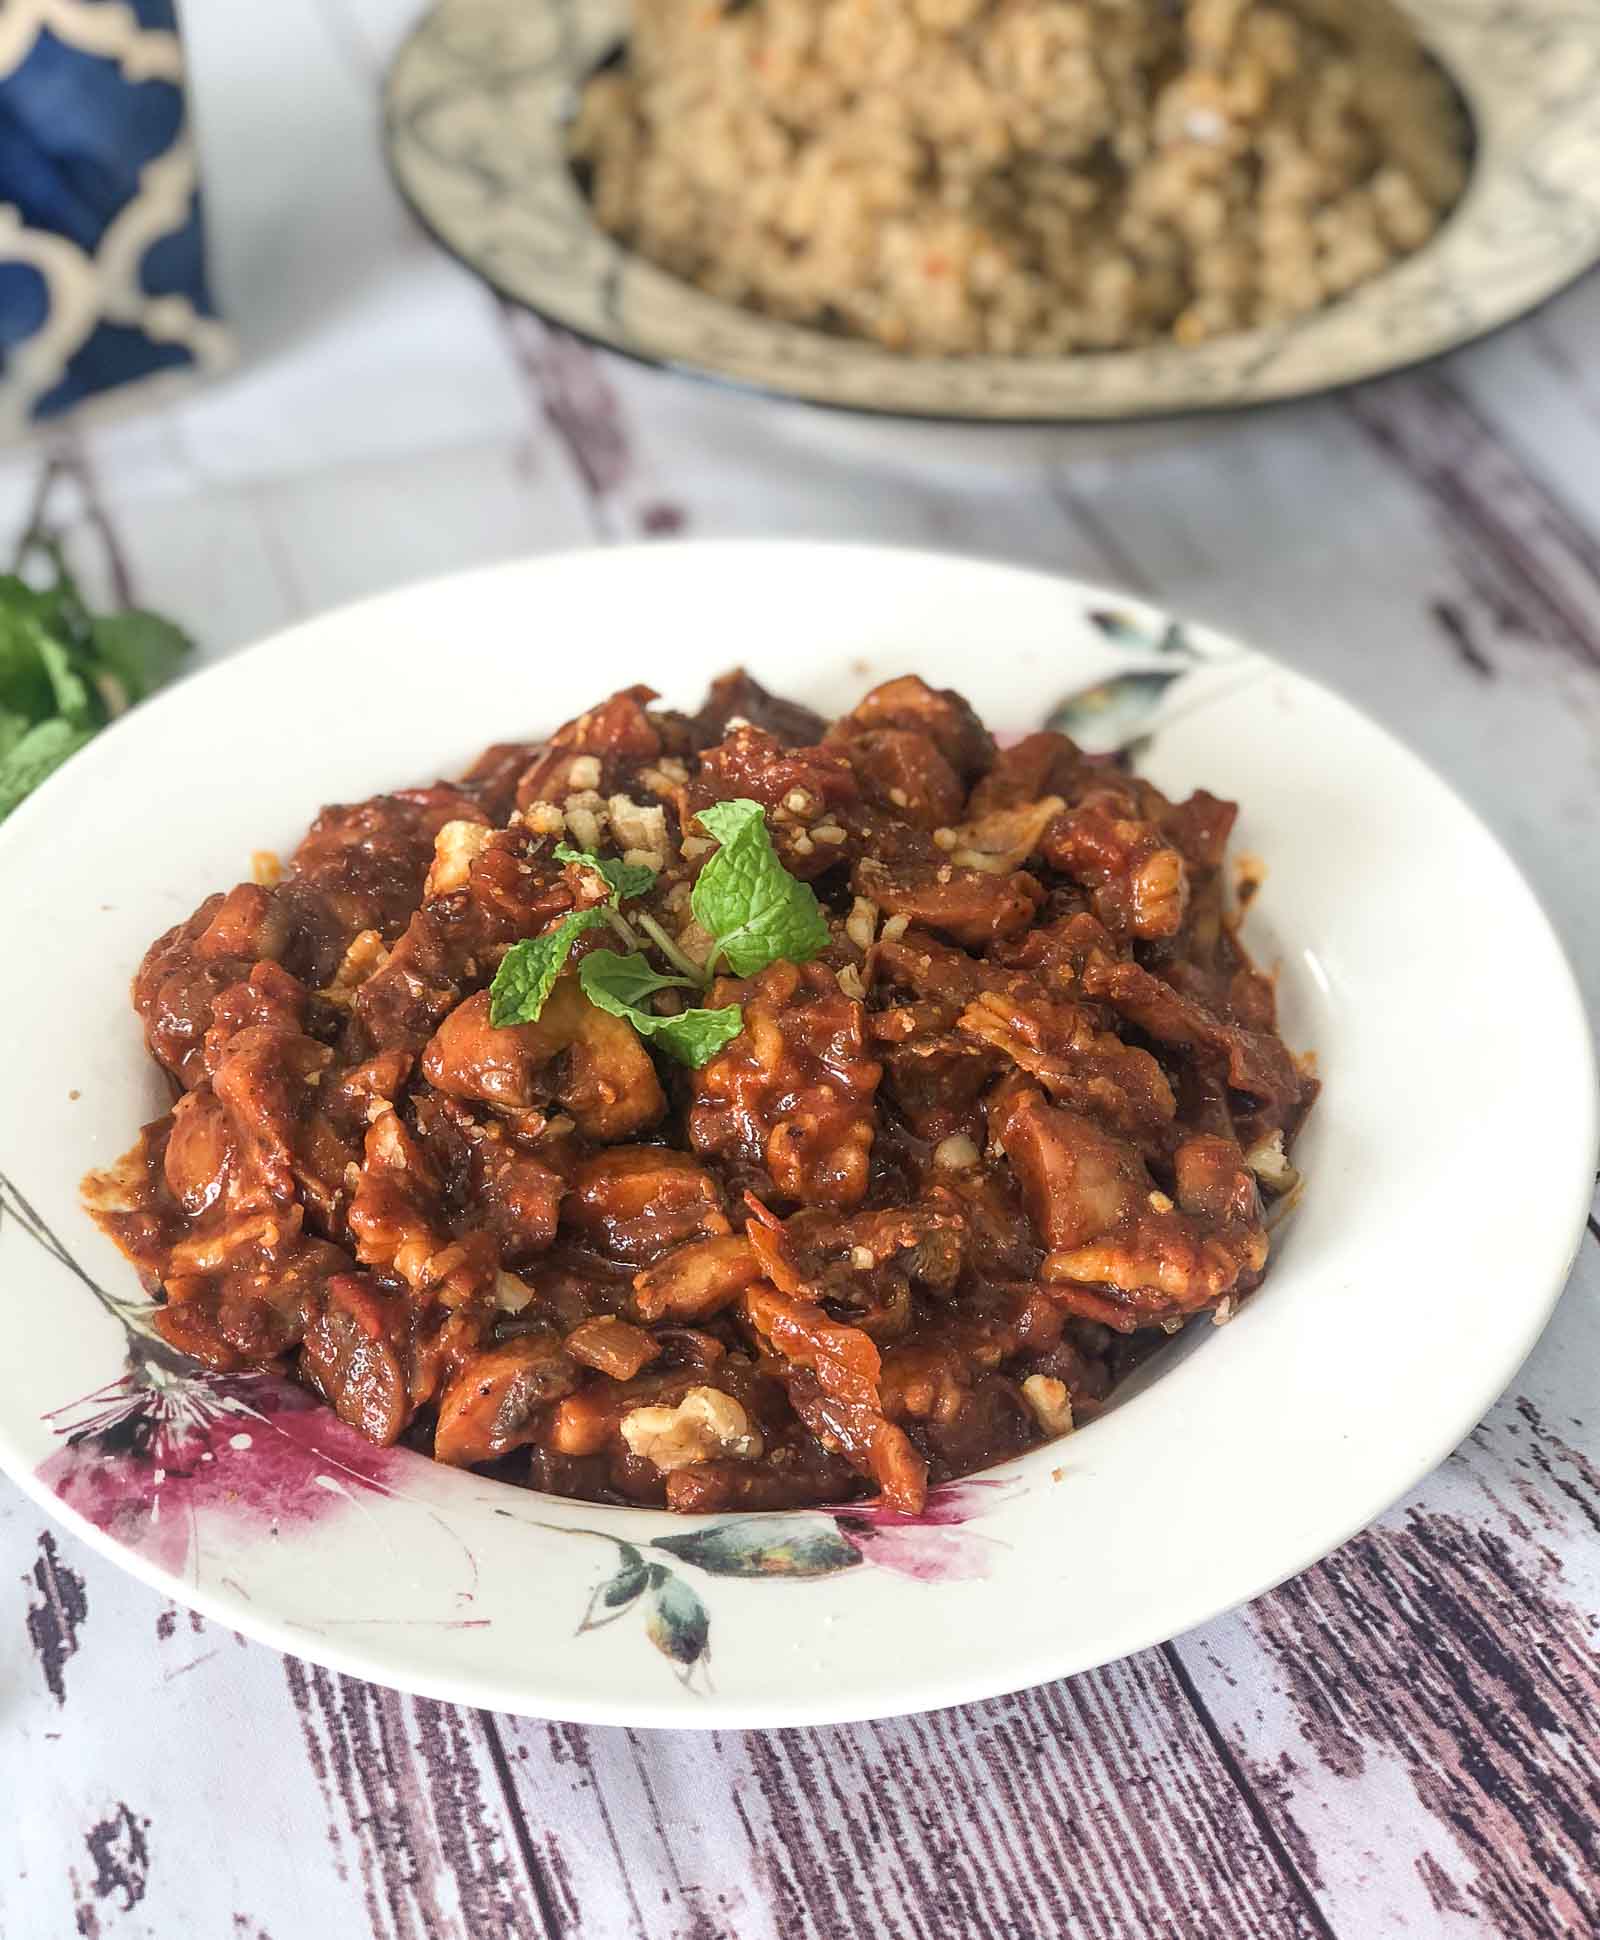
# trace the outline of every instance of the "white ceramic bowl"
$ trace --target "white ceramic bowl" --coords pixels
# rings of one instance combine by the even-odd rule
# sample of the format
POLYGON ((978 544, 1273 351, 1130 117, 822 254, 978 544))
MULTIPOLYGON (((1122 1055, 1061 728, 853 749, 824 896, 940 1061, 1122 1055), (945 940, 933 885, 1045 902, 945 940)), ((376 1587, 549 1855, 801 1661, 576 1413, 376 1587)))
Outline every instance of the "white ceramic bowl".
POLYGON ((311 622, 180 686, 114 725, 0 828, 0 1004, 8 1044, 0 1113, 0 1463, 51 1512, 137 1575, 240 1631, 343 1670, 441 1697, 550 1717, 641 1725, 812 1725, 964 1701, 1083 1668, 1166 1637, 1265 1589, 1351 1535, 1446 1454, 1506 1384, 1550 1313, 1581 1231, 1593 1176, 1595 1075, 1579 998, 1535 900, 1482 826, 1417 761, 1344 703, 1272 662, 1116 596, 1013 569, 885 550, 755 544, 608 551, 533 560, 407 590, 311 622), (547 729, 611 687, 646 678, 679 704, 741 659, 765 682, 831 710, 906 668, 964 689, 992 724, 1020 731, 1059 711, 1078 728, 1150 733, 1143 766, 1170 791, 1204 783, 1243 802, 1237 843, 1268 865, 1247 929, 1259 958, 1280 964, 1285 1034, 1317 1052, 1326 1087, 1297 1153, 1310 1181, 1264 1288, 1227 1328, 1193 1328, 1101 1420, 988 1475, 946 1488, 914 1524, 869 1509, 693 1520, 550 1499, 364 1443, 285 1382, 202 1375, 152 1344, 132 1271, 80 1210, 77 1184, 167 1103, 127 1002, 128 977, 149 940, 266 848, 288 849, 321 803, 457 770, 487 741, 547 729))
POLYGON ((624 250, 596 226, 566 159, 566 124, 582 82, 627 35, 628 0, 439 0, 398 54, 386 84, 386 150, 399 187, 434 237, 505 296, 617 352, 782 397, 897 418, 938 418, 985 424, 1106 424, 1260 404, 1341 386, 1434 356, 1504 324, 1552 295, 1600 258, 1600 8, 1525 0, 1406 0, 1403 11, 1458 86, 1474 122, 1475 160, 1467 191, 1437 235, 1420 251, 1316 314, 1189 348, 1169 346, 1058 357, 913 358, 757 315, 703 293, 624 250))

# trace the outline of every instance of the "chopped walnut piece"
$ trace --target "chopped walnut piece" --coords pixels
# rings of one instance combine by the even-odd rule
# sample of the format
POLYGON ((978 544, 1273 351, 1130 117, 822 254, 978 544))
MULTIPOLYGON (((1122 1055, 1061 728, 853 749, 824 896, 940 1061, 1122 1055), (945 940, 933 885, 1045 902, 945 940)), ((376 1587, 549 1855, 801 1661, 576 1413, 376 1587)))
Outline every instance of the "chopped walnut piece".
POLYGON ((469 882, 471 863, 492 839, 494 831, 481 823, 456 820, 445 823, 435 836, 435 854, 424 885, 424 900, 432 900, 464 889, 469 882))
POLYGON ((675 1407, 655 1406, 636 1409, 622 1419, 620 1432, 633 1455, 652 1462, 663 1474, 717 1459, 754 1460, 762 1454, 764 1445, 743 1407, 729 1395, 712 1387, 693 1387, 675 1407))
POLYGON ((362 930, 351 942, 331 981, 321 992, 322 996, 341 1006, 348 1005, 359 987, 388 962, 390 956, 378 931, 362 930))
POLYGON ((665 868, 668 860, 669 842, 665 811, 659 804, 641 804, 622 794, 614 794, 609 799, 607 810, 613 844, 624 852, 627 860, 640 862, 659 871, 665 868))
POLYGON ((1021 1382, 1021 1392, 1043 1431, 1050 1436, 1060 1436, 1071 1432, 1075 1425, 1069 1389, 1059 1379, 1034 1373, 1021 1382))

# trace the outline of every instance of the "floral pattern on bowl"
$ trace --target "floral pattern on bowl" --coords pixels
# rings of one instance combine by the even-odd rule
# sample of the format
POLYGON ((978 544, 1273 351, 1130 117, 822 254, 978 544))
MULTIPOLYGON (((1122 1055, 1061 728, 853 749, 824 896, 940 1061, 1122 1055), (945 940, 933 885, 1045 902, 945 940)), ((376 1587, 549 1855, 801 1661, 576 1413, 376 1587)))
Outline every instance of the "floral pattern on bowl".
MULTIPOLYGON (((45 1416, 63 1445, 35 1470, 50 1491, 114 1541, 180 1576, 194 1563, 205 1523, 222 1520, 237 1540, 277 1540, 286 1525, 309 1523, 355 1505, 361 1492, 403 1496, 405 1473, 424 1458, 404 1450, 374 1447, 305 1390, 276 1375, 214 1373, 168 1347, 149 1324, 154 1302, 117 1299, 84 1271, 11 1180, 0 1173, 0 1223, 12 1219, 118 1321, 127 1335, 125 1370, 117 1379, 45 1416)), ((870 1563, 927 1584, 983 1577, 993 1540, 960 1528, 1014 1492, 1015 1483, 980 1477, 935 1488, 922 1515, 905 1517, 870 1501, 827 1510, 730 1517, 637 1544, 605 1531, 542 1523, 557 1534, 593 1537, 616 1547, 616 1568, 594 1588, 577 1629, 579 1635, 617 1621, 641 1604, 648 1640, 689 1680, 710 1661, 711 1614, 682 1566, 713 1577, 802 1582, 870 1563)))

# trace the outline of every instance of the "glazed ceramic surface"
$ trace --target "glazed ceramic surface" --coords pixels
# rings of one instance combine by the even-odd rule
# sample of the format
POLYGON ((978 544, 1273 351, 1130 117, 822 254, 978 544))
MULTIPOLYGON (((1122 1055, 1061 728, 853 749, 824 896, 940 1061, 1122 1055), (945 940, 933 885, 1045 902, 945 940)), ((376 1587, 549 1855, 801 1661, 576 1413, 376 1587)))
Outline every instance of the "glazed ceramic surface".
POLYGON ((0 889, 16 943, 0 963, 10 1054, 0 1105, 0 1463, 48 1509, 134 1573, 224 1623, 299 1655, 415 1691, 532 1715, 653 1726, 812 1724, 951 1704, 1082 1669, 1174 1634, 1280 1581, 1354 1533, 1452 1449, 1509 1380, 1549 1314, 1580 1236, 1593 1176, 1595 1071, 1571 975, 1534 899, 1486 831, 1422 765, 1342 701, 1270 660, 1117 595, 1017 569, 866 547, 709 543, 553 557, 476 572, 375 599, 299 627, 135 710, 59 773, 0 830, 0 889), (287 852, 322 803, 457 771, 489 740, 540 733, 610 689, 645 678, 679 705, 740 660, 764 682, 832 712, 903 670, 962 688, 1000 731, 1057 723, 1093 746, 1124 745, 1165 790, 1206 785, 1244 804, 1235 846, 1266 864, 1245 933, 1259 960, 1278 966, 1285 1036, 1316 1054, 1326 1089, 1296 1154, 1309 1182, 1263 1288, 1227 1327, 1193 1326, 1093 1425, 999 1469, 940 1490, 914 1521, 859 1503, 831 1512, 695 1519, 546 1498, 362 1442, 306 1394, 276 1377, 207 1375, 158 1343, 133 1272, 79 1209, 78 1179, 116 1156, 168 1099, 127 1002, 128 979, 148 941, 269 848, 287 852), (1515 1004, 1498 965, 1518 963, 1515 1004))
POLYGON ((627 0, 442 0, 400 49, 386 83, 386 140, 391 167, 404 194, 436 239, 506 296, 595 341, 629 355, 790 398, 882 414, 993 422, 1100 422, 1243 407, 1336 387, 1431 357, 1500 326, 1557 292, 1600 257, 1600 9, 1520 0, 1415 0, 1404 11, 1458 86, 1472 117, 1476 155, 1465 196, 1429 245, 1339 301, 1309 316, 1190 348, 1166 346, 1058 357, 911 358, 752 313, 705 294, 632 254, 598 229, 567 160, 567 126, 583 81, 627 36, 627 0))

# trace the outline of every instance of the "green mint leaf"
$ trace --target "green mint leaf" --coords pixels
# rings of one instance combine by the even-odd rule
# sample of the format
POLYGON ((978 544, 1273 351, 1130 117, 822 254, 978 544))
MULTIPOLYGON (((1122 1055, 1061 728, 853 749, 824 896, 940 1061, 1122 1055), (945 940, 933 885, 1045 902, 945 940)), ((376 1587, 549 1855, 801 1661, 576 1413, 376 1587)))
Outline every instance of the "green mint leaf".
POLYGON ((88 684, 77 671, 67 648, 40 627, 38 631, 37 650, 51 687, 54 712, 76 727, 103 725, 104 714, 88 684))
POLYGON ((130 704, 140 700, 175 676, 194 643, 180 627, 156 614, 132 608, 122 612, 94 617, 90 623, 91 650, 101 669, 115 678, 130 704))
MULTIPOLYGON (((5 581, 0 580, 0 706, 32 723, 46 719, 55 710, 53 686, 38 646, 44 636, 32 611, 18 595, 5 592, 5 581)), ((17 582, 22 594, 31 599, 31 590, 17 582)))
POLYGON ((44 550, 56 573, 55 583, 45 587, 33 587, 16 573, 0 575, 0 612, 33 619, 49 633, 74 649, 87 644, 90 620, 76 585, 66 567, 59 547, 52 541, 35 541, 30 550, 44 550))
POLYGON ((705 829, 722 845, 729 846, 741 835, 757 827, 765 830, 765 811, 760 804, 747 798, 737 798, 715 803, 700 811, 697 818, 705 829))
POLYGON ((718 803, 699 812, 698 820, 721 845, 700 871, 690 898, 694 918, 715 938, 717 947, 707 967, 720 953, 736 976, 749 977, 781 958, 800 964, 827 948, 831 936, 813 891, 786 871, 773 846, 760 804, 741 799, 718 803))
POLYGON ((645 1000, 657 991, 671 987, 693 988, 691 980, 682 976, 666 976, 658 973, 643 955, 636 953, 625 955, 608 948, 589 951, 579 966, 580 982, 590 1001, 615 1015, 622 1016, 642 1006, 645 1000))
POLYGON ((42 781, 94 736, 95 729, 58 718, 39 723, 27 729, 0 761, 0 820, 4 819, 42 781))
POLYGON ((17 572, 0 574, 0 818, 9 813, 26 794, 89 739, 109 716, 169 676, 189 643, 179 630, 153 614, 134 611, 91 618, 55 539, 35 533, 23 542, 22 562, 46 563, 55 576, 52 584, 34 587, 17 572))
POLYGON ((490 988, 490 1024, 496 1028, 537 1021, 578 935, 606 919, 604 909, 588 908, 570 913, 552 929, 514 944, 500 964, 490 988))
POLYGON ((605 948, 587 953, 579 967, 579 980, 585 994, 594 1005, 628 1022, 643 1037, 655 1043, 681 1063, 697 1069, 742 1030, 742 1012, 737 1004, 714 1009, 692 1008, 672 1016, 662 1016, 641 1007, 654 992, 671 987, 694 987, 689 978, 659 975, 641 954, 623 955, 605 948))
POLYGON ((694 1007, 671 1017, 652 1017, 647 1035, 677 1061, 691 1068, 703 1066, 743 1029, 742 1010, 737 1004, 716 1008, 694 1007))
POLYGON ((614 900, 631 899, 647 893, 657 880, 657 871, 645 865, 629 863, 623 860, 603 858, 590 851, 578 850, 563 842, 558 844, 554 852, 555 859, 564 863, 576 863, 591 868, 601 875, 612 890, 614 900))

